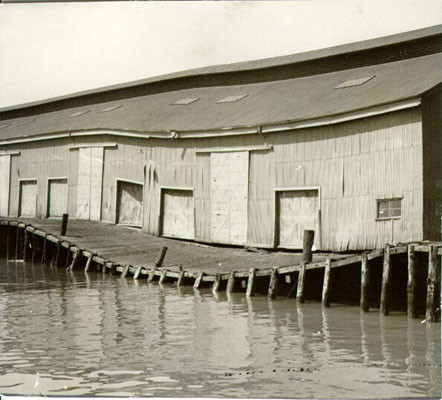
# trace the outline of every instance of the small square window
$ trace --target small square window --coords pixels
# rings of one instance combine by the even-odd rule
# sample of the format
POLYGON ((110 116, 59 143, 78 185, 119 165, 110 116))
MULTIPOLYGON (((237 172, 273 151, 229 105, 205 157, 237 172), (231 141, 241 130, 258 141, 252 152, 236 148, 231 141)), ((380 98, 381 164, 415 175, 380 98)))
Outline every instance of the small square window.
POLYGON ((377 200, 377 219, 386 219, 397 218, 401 217, 401 205, 402 199, 398 198, 391 199, 383 199, 377 200))

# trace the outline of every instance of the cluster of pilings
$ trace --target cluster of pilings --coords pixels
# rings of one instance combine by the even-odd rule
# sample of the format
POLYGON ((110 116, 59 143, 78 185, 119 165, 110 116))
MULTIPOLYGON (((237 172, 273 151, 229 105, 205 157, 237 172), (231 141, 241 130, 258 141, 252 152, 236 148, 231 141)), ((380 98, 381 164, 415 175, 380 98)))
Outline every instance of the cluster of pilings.
POLYGON ((359 304, 363 311, 367 312, 372 308, 378 308, 382 314, 387 315, 393 310, 407 311, 409 316, 415 318, 424 315, 428 321, 438 321, 440 313, 440 260, 442 253, 442 244, 429 242, 392 246, 335 260, 331 257, 321 262, 304 262, 298 265, 275 267, 262 269, 252 268, 248 271, 235 271, 214 273, 186 271, 179 266, 163 266, 163 261, 167 250, 166 246, 160 249, 156 260, 149 264, 138 266, 116 263, 86 249, 82 249, 66 240, 20 221, 2 220, 0 224, 0 257, 4 257, 8 260, 21 260, 25 262, 36 262, 58 268, 64 268, 68 271, 82 269, 86 272, 94 271, 119 275, 123 278, 131 276, 135 279, 145 279, 149 282, 174 282, 178 285, 191 285, 196 289, 211 287, 214 292, 224 290, 228 293, 242 291, 248 296, 262 294, 273 300, 278 297, 295 297, 300 304, 308 300, 321 301, 324 307, 329 307, 332 302, 359 304))

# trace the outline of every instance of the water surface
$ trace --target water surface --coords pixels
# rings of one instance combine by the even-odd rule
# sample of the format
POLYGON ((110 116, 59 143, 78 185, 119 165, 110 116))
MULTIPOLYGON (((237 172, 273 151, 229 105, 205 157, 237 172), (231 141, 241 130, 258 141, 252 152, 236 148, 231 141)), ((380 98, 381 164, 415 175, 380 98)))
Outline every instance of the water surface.
POLYGON ((403 314, 381 317, 377 310, 362 314, 357 307, 336 305, 326 310, 317 303, 297 304, 292 298, 269 301, 263 295, 247 299, 242 292, 228 297, 223 293, 214 296, 208 289, 195 291, 190 287, 163 286, 94 272, 86 274, 80 271, 69 273, 46 266, 0 261, 0 393, 34 395, 70 395, 192 397, 301 397, 305 398, 324 397, 352 398, 440 396, 440 325, 409 319, 403 314))

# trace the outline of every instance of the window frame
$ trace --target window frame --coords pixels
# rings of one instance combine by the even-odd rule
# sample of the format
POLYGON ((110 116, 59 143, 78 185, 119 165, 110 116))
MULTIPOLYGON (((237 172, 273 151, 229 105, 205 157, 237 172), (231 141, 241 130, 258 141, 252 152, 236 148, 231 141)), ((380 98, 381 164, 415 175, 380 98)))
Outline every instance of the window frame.
MULTIPOLYGON (((402 203, 403 197, 393 197, 391 198, 384 198, 376 199, 376 221, 380 221, 393 220, 401 219, 403 214, 402 213, 403 209, 402 208, 402 203), (388 202, 389 207, 388 208, 389 213, 392 208, 390 205, 392 201, 397 201, 399 200, 400 202, 400 215, 398 216, 394 216, 388 215, 390 216, 383 217, 379 215, 379 206, 381 202, 388 202)), ((396 209, 398 208, 393 208, 396 209)))

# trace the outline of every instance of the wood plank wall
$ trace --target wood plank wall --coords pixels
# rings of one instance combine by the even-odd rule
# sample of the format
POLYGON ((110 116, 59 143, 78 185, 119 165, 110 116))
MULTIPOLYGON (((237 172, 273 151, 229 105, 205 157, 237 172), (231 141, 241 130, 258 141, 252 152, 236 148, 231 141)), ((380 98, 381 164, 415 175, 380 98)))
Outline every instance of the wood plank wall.
MULTIPOLYGON (((139 139, 119 137, 102 137, 99 141, 118 143, 118 148, 106 148, 104 158, 102 220, 115 223, 116 192, 116 178, 144 182, 144 199, 143 230, 158 235, 159 190, 161 186, 186 187, 195 188, 195 231, 197 240, 210 242, 210 153, 197 153, 198 148, 218 149, 228 147, 272 144, 274 149, 265 151, 251 151, 249 157, 249 191, 247 244, 255 246, 274 247, 274 188, 279 187, 320 186, 321 192, 322 250, 366 249, 382 247, 386 243, 423 239, 422 217, 423 211, 422 123, 420 108, 416 108, 330 126, 270 134, 265 137, 257 135, 205 139, 179 140, 139 139), (396 220, 376 221, 376 199, 402 197, 402 218, 396 220)), ((39 178, 38 216, 45 216, 47 200, 47 176, 69 176, 69 213, 75 216, 76 178, 78 170, 78 151, 69 150, 69 145, 81 143, 97 143, 98 138, 88 137, 18 145, 13 147, 22 153, 11 158, 11 215, 17 215, 19 178, 39 178)))

